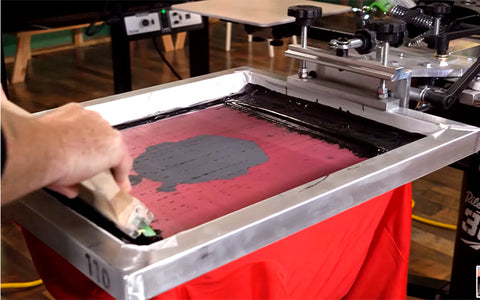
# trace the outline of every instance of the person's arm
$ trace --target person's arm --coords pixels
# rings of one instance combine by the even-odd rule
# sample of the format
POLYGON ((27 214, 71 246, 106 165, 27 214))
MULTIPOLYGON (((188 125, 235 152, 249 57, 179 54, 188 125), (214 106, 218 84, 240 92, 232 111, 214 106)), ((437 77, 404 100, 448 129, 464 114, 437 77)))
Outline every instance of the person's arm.
POLYGON ((1 203, 4 204, 42 187, 46 187, 72 198, 78 194, 78 183, 93 176, 102 171, 110 169, 120 187, 128 191, 131 187, 128 177, 132 162, 120 132, 112 128, 98 113, 85 109, 78 104, 70 103, 40 116, 32 116, 19 107, 9 101, 2 90, 1 95, 1 123, 6 149, 6 159, 1 180, 1 203))

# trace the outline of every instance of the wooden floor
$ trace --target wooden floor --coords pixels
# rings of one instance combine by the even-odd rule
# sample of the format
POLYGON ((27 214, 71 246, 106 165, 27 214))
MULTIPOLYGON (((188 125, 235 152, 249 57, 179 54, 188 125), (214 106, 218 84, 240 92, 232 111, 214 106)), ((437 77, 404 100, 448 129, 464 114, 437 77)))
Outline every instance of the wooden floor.
MULTIPOLYGON (((113 79, 109 43, 89 47, 41 55, 32 58, 29 63, 25 83, 9 84, 10 99, 31 112, 53 108, 71 101, 80 102, 113 94, 113 79)), ((283 53, 286 49, 287 39, 284 46, 275 47, 275 58, 269 58, 265 42, 248 43, 247 38, 242 26, 234 25, 231 52, 224 52, 225 32, 225 23, 217 22, 210 25, 210 70, 213 72, 240 66, 250 66, 284 75, 296 74, 298 63, 292 59, 284 57, 283 53)), ((449 166, 413 182, 414 214, 450 224, 456 224, 462 177, 462 172, 449 166)), ((448 280, 450 275, 455 232, 413 221, 409 273, 448 280)), ((20 233, 8 217, 8 207, 3 207, 2 212, 1 243, 1 282, 31 281, 38 278, 20 233)), ((151 40, 132 42, 132 76, 133 90, 177 80, 154 50, 151 40)), ((42 285, 36 288, 9 290, 2 290, 2 299, 47 299, 52 298, 42 285)), ((181 76, 186 79, 189 75, 188 48, 166 53, 166 57, 181 76)), ((7 64, 7 74, 11 74, 12 64, 7 64)))

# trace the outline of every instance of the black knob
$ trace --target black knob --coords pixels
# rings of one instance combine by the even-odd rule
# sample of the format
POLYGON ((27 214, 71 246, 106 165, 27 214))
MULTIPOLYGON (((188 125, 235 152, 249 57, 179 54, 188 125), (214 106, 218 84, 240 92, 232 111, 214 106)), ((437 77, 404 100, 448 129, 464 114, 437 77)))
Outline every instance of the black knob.
POLYGON ((451 8, 449 4, 443 3, 435 2, 437 3, 434 3, 427 5, 424 9, 426 13, 434 17, 442 17, 446 16, 451 12, 451 8))
POLYGON ((367 54, 371 52, 375 49, 376 43, 376 32, 365 29, 361 29, 356 32, 355 33, 354 37, 360 39, 362 42, 362 46, 355 48, 356 51, 360 54, 367 54))
POLYGON ((381 19, 372 20, 367 24, 367 28, 371 30, 376 32, 376 39, 379 41, 388 42, 394 47, 398 47, 402 45, 406 34, 406 30, 407 26, 405 21, 397 19, 389 18, 381 19))
POLYGON ((376 19, 378 20, 373 20, 368 23, 367 25, 368 29, 375 31, 378 34, 394 34, 407 31, 406 30, 406 22, 402 20, 396 19, 376 19))
POLYGON ((148 26, 150 24, 149 20, 145 19, 144 18, 141 22, 142 25, 144 26, 148 26))
POLYGON ((299 5, 295 6, 292 6, 288 8, 288 16, 292 16, 296 19, 295 23, 298 25, 303 26, 309 26, 313 24, 317 19, 321 17, 322 13, 322 11, 321 7, 314 6, 310 5, 299 5))

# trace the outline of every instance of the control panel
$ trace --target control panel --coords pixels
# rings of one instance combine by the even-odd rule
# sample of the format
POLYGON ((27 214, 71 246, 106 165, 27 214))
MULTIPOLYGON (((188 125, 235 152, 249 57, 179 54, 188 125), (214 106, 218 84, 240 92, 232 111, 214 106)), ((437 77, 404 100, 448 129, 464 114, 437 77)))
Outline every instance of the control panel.
POLYGON ((154 12, 146 13, 139 13, 135 15, 129 16, 124 17, 125 26, 127 35, 133 35, 151 32, 159 31, 161 30, 160 17, 159 13, 154 12))
POLYGON ((185 31, 202 27, 203 25, 201 15, 174 10, 167 8, 162 8, 152 11, 142 12, 138 12, 134 14, 125 16, 124 17, 125 28, 127 36, 132 38, 141 37, 150 34, 166 34, 176 32, 185 31))
POLYGON ((203 23, 202 22, 202 20, 201 15, 184 12, 176 10, 170 10, 169 13, 170 22, 171 26, 172 29, 195 25, 203 23))

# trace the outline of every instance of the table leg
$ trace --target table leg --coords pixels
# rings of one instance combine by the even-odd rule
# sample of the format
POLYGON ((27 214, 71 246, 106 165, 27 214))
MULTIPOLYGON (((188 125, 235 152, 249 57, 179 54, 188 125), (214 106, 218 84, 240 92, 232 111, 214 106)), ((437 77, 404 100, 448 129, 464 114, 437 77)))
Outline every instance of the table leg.
POLYGON ((111 30, 111 39, 112 61, 113 68, 114 86, 114 91, 116 94, 130 91, 132 90, 131 79, 131 70, 130 53, 129 42, 124 32, 124 28, 122 26, 122 22, 116 22, 110 24, 111 30))
POLYGON ((209 22, 207 17, 202 17, 202 19, 204 26, 202 29, 193 30, 189 32, 189 49, 190 71, 190 76, 193 77, 203 75, 209 73, 209 22))

